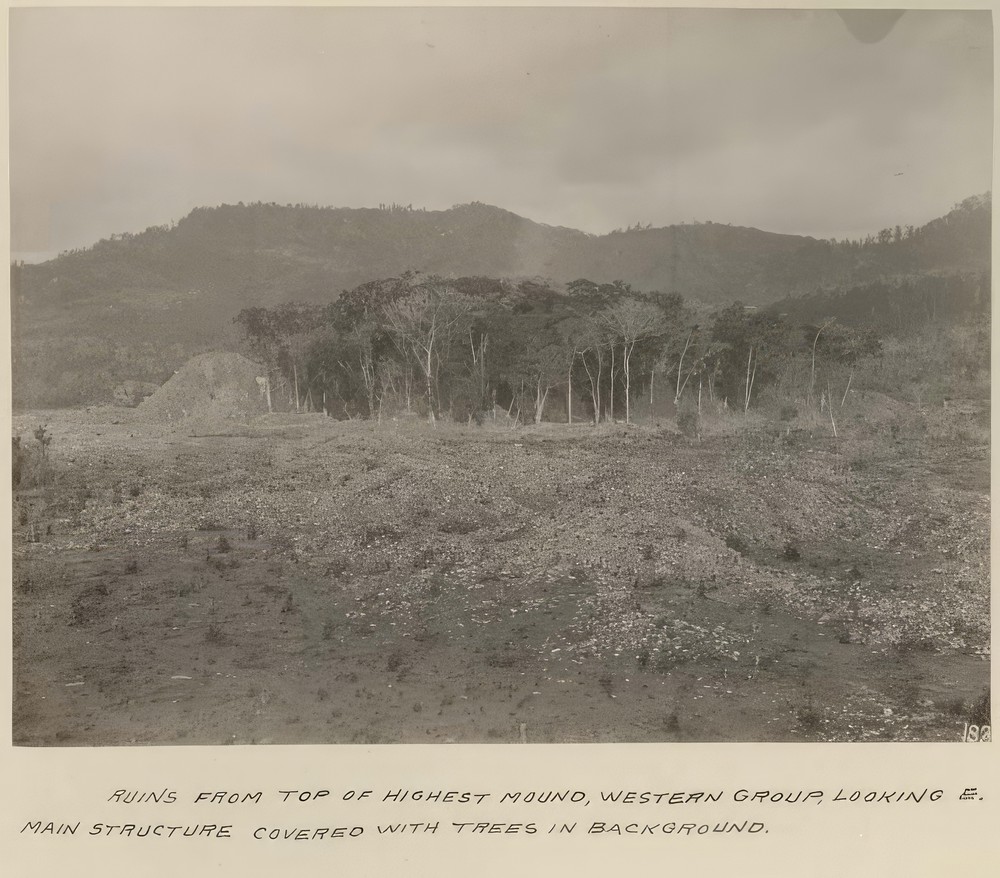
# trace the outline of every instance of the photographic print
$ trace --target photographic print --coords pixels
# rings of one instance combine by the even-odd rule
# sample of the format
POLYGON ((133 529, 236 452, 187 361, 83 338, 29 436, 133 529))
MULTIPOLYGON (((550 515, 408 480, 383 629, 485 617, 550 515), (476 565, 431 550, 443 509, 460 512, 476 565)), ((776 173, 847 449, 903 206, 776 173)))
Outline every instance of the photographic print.
POLYGON ((9 15, 12 372, 13 744, 24 747, 263 744, 863 742, 990 740, 990 375, 993 53, 991 12, 608 8, 288 8, 12 8, 9 15))

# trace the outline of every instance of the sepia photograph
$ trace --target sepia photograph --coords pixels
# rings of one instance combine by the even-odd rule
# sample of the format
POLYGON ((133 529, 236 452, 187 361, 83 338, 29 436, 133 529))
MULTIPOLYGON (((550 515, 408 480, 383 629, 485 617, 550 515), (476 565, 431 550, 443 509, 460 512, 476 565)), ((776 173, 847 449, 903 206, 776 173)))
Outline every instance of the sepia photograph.
POLYGON ((415 7, 20 8, 8 11, 12 484, 12 744, 20 748, 294 744, 957 743, 991 741, 990 408, 994 61, 991 11, 773 9, 415 7))

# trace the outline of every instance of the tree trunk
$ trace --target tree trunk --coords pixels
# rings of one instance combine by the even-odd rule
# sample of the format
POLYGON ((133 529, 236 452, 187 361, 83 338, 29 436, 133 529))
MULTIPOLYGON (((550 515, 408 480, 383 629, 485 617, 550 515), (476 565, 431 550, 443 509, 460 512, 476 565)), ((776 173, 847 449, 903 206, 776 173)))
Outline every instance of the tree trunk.
POLYGON ((542 420, 546 398, 550 388, 547 385, 543 393, 541 387, 541 382, 536 383, 536 408, 534 421, 536 425, 540 424, 542 420))
POLYGON ((602 404, 601 391, 601 384, 603 369, 603 355, 602 350, 599 346, 596 350, 597 356, 597 369, 596 382, 592 382, 594 390, 593 394, 594 400, 594 422, 595 426, 599 424, 601 419, 601 408, 602 404))
POLYGON ((295 401, 296 413, 300 413, 300 403, 297 373, 297 367, 295 362, 293 359, 293 373, 295 396, 295 401))
POLYGON ((750 367, 751 361, 753 358, 753 349, 751 346, 748 358, 746 393, 744 409, 744 414, 748 411, 752 390, 753 382, 755 377, 756 365, 756 360, 753 360, 753 371, 751 374, 750 367))
POLYGON ((625 374, 626 417, 626 424, 630 424, 630 362, 631 354, 634 344, 630 347, 623 344, 623 359, 625 374))
MULTIPOLYGON (((691 330, 687 339, 679 361, 678 368, 676 389, 675 396, 675 405, 679 402, 683 389, 681 382, 681 378, 683 361, 690 343, 694 330, 691 330)), ((686 386, 686 381, 684 383, 686 386)))
POLYGON ((429 421, 432 425, 436 423, 434 408, 433 387, 433 374, 432 355, 430 349, 427 352, 427 360, 425 369, 426 377, 426 390, 429 413, 429 421))
POLYGON ((832 397, 830 397, 830 387, 828 381, 827 396, 830 404, 829 407, 829 412, 834 438, 838 438, 837 430, 834 418, 834 407, 832 403, 832 397))
POLYGON ((590 392, 593 408, 593 417, 595 426, 599 421, 600 414, 599 393, 599 389, 600 371, 595 382, 594 374, 591 373, 589 365, 586 358, 586 352, 582 356, 590 387, 590 392))
POLYGON ((615 346, 611 344, 611 403, 608 409, 608 419, 613 424, 615 421, 615 346))
POLYGON ((812 345, 811 364, 811 373, 807 402, 810 406, 812 403, 815 381, 816 346, 821 333, 827 327, 828 323, 824 323, 817 332, 812 345))
POLYGON ((572 425, 572 363, 571 361, 567 376, 568 381, 567 384, 567 423, 572 425))
POLYGON ((843 407, 850 389, 851 383, 853 379, 853 369, 852 369, 849 376, 849 380, 845 389, 845 391, 840 404, 841 409, 843 407))

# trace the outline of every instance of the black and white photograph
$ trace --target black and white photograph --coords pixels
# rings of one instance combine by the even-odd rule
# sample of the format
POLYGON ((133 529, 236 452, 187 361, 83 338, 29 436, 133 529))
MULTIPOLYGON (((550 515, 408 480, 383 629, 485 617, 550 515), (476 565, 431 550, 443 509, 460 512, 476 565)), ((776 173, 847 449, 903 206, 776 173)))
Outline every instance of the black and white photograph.
POLYGON ((990 360, 994 61, 991 11, 558 7, 27 7, 8 10, 12 413, 12 744, 21 748, 223 745, 886 743, 990 741, 990 360))

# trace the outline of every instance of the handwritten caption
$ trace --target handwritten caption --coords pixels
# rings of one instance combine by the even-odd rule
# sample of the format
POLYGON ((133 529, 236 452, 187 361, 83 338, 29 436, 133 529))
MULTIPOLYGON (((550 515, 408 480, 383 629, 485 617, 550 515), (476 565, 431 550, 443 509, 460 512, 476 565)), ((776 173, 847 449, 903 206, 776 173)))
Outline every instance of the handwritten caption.
POLYGON ((100 804, 111 812, 98 822, 69 819, 28 819, 18 828, 21 835, 143 839, 242 839, 262 842, 348 840, 399 835, 524 836, 565 835, 627 837, 647 836, 700 837, 724 835, 762 836, 769 833, 769 821, 777 809, 912 807, 925 809, 947 801, 983 801, 983 796, 976 787, 964 787, 959 793, 926 787, 917 789, 755 790, 751 789, 683 791, 600 790, 492 791, 394 788, 384 789, 289 789, 240 791, 110 790, 100 804), (385 814, 398 806, 418 807, 426 812, 424 820, 385 820, 385 814), (272 806, 294 818, 288 821, 256 820, 247 816, 260 806, 272 806), (186 819, 172 821, 158 816, 179 810, 211 813, 211 822, 186 819), (118 815, 139 805, 156 810, 158 818, 130 821, 118 815), (441 806, 462 806, 462 819, 440 813, 441 806), (561 815, 569 808, 577 819, 550 819, 557 805, 561 815), (238 812, 239 820, 220 822, 217 815, 238 812), (519 820, 507 820, 513 807, 519 820), (380 819, 369 820, 375 808, 380 819))

